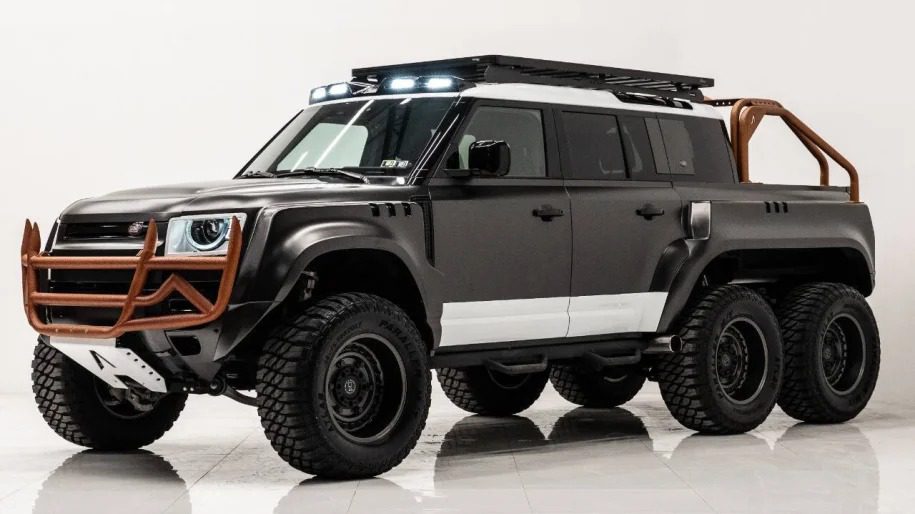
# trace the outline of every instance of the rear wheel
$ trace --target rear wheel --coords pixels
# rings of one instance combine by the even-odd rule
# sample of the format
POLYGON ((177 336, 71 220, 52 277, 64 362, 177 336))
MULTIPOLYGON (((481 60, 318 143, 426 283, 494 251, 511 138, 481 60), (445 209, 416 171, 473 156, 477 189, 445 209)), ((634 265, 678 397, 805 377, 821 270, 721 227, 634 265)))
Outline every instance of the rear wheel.
POLYGON ((786 413, 799 420, 818 423, 838 423, 854 418, 867 404, 876 385, 880 362, 880 344, 877 325, 872 312, 863 296, 851 286, 833 283, 815 283, 798 287, 790 293, 780 307, 779 315, 785 348, 785 378, 778 402, 786 413))
POLYGON ((115 451, 134 450, 152 443, 170 429, 184 407, 187 398, 186 394, 172 393, 168 394, 156 393, 140 388, 123 389, 113 388, 48 344, 40 340, 35 348, 32 364, 33 390, 38 408, 48 425, 59 435, 70 442, 93 449, 115 451))
POLYGON ((533 373, 517 375, 509 375, 491 370, 484 366, 475 366, 466 368, 442 368, 437 370, 438 379, 445 394, 456 406, 468 412, 485 415, 498 416, 514 415, 530 407, 540 396, 549 378, 549 370, 533 373))
POLYGON ((347 293, 322 299, 300 314, 291 316, 280 325, 266 343, 258 363, 257 383, 258 411, 267 437, 280 456, 296 469, 327 478, 364 478, 384 473, 400 463, 413 448, 425 424, 429 406, 431 378, 426 347, 415 325, 401 309, 387 300, 369 294, 347 293))
POLYGON ((663 398, 673 416, 684 426, 704 433, 729 434, 745 432, 754 428, 764 421, 775 405, 782 374, 782 343, 775 315, 766 301, 752 290, 740 286, 726 285, 706 292, 685 311, 680 333, 683 343, 682 352, 662 357, 657 367, 658 381, 663 398))
POLYGON ((645 376, 628 367, 608 368, 601 371, 592 371, 576 365, 552 365, 550 377, 551 383, 559 394, 569 402, 586 407, 597 408, 613 408, 628 402, 639 392, 645 381, 645 376))

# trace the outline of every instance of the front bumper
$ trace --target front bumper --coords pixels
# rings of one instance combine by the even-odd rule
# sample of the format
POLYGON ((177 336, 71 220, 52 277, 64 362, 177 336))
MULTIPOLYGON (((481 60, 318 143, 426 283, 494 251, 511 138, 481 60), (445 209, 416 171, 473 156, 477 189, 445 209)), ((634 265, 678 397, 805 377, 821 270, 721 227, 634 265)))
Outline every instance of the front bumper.
POLYGON ((64 336, 99 339, 116 338, 128 332, 148 330, 174 330, 206 324, 218 319, 227 309, 236 277, 242 246, 241 228, 238 219, 233 217, 226 256, 156 256, 157 232, 155 221, 150 221, 142 250, 135 256, 52 256, 40 251, 41 243, 38 225, 26 221, 21 250, 21 259, 24 307, 29 324, 39 333, 48 336, 64 336), (39 272, 49 270, 134 270, 127 294, 106 294, 51 292, 41 291, 39 272), (104 309, 121 309, 115 323, 108 325, 95 325, 47 322, 42 312, 45 307, 74 307, 104 309), (199 270, 220 271, 221 277, 215 302, 209 299, 179 274, 199 270), (175 294, 183 296, 197 312, 136 317, 136 309, 156 306, 175 294), (150 270, 172 273, 153 293, 142 295, 150 270))

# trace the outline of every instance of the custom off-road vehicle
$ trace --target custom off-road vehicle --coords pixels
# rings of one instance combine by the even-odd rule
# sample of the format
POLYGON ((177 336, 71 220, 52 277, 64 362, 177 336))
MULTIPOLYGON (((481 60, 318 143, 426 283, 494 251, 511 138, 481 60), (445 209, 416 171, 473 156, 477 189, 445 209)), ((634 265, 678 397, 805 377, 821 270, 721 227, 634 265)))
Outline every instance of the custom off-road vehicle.
POLYGON ((433 368, 446 395, 463 410, 486 415, 511 415, 530 407, 550 380, 561 396, 576 404, 605 409, 625 403, 649 380, 656 380, 671 414, 690 429, 716 434, 744 432, 760 425, 777 402, 790 416, 810 422, 837 423, 856 417, 871 397, 879 369, 879 339, 874 317, 865 300, 874 286, 874 240, 868 207, 859 202, 857 173, 845 158, 777 102, 757 99, 709 100, 702 93, 712 79, 501 56, 486 56, 353 70, 353 79, 310 91, 310 106, 298 113, 231 180, 122 191, 74 203, 62 212, 42 251, 38 227, 27 222, 21 251, 25 311, 39 338, 33 362, 34 393, 44 418, 58 434, 79 445, 108 450, 132 449, 152 443, 173 425, 189 394, 223 395, 257 407, 267 436, 281 457, 300 470, 328 477, 364 477, 386 472, 405 458, 417 441, 427 417, 433 368), (748 141, 766 115, 780 117, 820 164, 817 186, 766 185, 749 181, 748 141), (828 156, 849 173, 849 187, 830 186, 828 156), (730 132, 717 110, 719 106, 731 106, 730 132))

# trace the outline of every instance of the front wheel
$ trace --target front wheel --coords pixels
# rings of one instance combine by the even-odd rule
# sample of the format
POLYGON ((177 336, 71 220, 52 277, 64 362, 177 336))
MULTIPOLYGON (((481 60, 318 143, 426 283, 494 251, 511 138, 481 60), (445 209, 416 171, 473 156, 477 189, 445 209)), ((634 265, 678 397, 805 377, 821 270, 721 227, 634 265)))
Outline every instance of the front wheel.
POLYGON ((161 394, 140 389, 125 389, 113 388, 53 347, 40 340, 35 348, 32 364, 33 391, 38 408, 48 425, 59 435, 70 442, 93 449, 111 451, 123 451, 134 450, 152 443, 170 429, 185 406, 187 395, 180 393, 161 394))
POLYGON ((782 376, 782 342, 776 318, 770 306, 758 293, 742 286, 726 285, 707 291, 685 311, 680 331, 683 346, 681 352, 663 357, 657 367, 657 376, 662 396, 671 413, 684 426, 704 433, 731 434, 749 431, 764 421, 776 403, 782 376))
POLYGON ((279 455, 295 468, 321 477, 346 479, 370 477, 386 472, 401 462, 414 447, 425 424, 430 402, 431 375, 426 347, 413 321, 397 306, 377 296, 359 293, 348 293, 327 297, 282 322, 265 344, 258 365, 257 379, 258 411, 266 435, 279 455))

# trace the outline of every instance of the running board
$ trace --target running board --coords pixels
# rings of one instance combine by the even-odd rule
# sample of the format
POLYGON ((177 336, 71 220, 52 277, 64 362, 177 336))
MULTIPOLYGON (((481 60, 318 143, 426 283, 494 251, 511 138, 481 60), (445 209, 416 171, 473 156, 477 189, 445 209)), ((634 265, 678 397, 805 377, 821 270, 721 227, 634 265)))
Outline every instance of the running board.
POLYGON ((584 359, 596 366, 600 367, 633 365, 648 357, 680 352, 682 344, 677 335, 632 335, 610 336, 604 339, 590 338, 558 339, 469 345, 464 347, 445 347, 436 349, 432 356, 432 365, 436 368, 462 368, 480 366, 507 374, 519 374, 543 371, 552 361, 571 361, 584 359))

